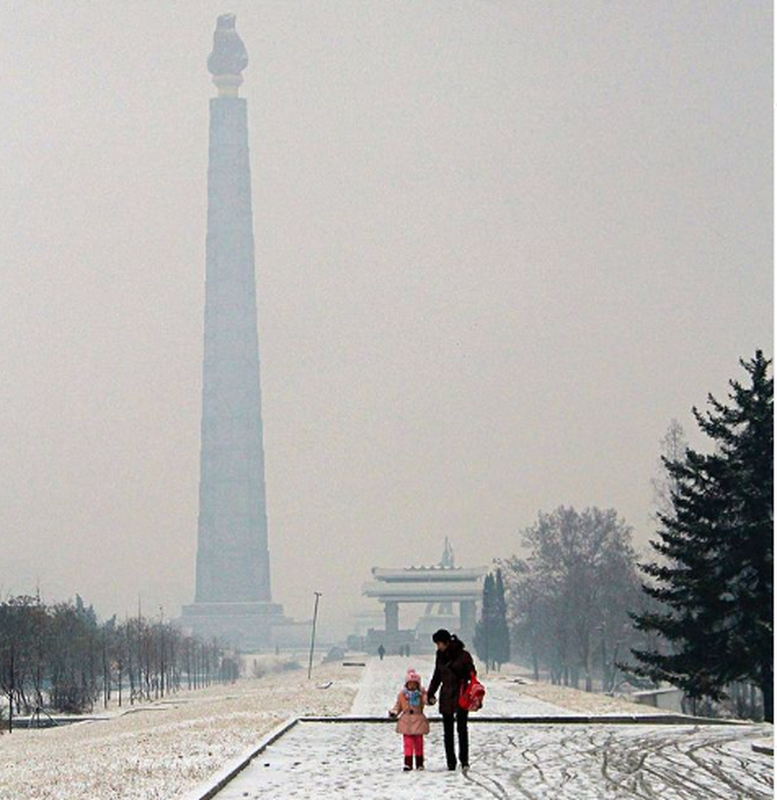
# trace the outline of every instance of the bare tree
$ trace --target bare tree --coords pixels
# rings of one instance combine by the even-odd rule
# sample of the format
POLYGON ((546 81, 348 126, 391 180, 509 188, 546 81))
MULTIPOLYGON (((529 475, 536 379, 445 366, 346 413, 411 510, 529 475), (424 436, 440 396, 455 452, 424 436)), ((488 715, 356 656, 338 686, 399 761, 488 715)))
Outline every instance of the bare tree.
POLYGON ((561 507, 549 514, 540 513, 537 523, 522 531, 522 539, 530 554, 524 559, 514 557, 501 562, 505 578, 510 620, 517 652, 523 650, 531 661, 536 676, 542 664, 548 668, 553 682, 577 685, 582 672, 586 690, 592 691, 596 653, 604 653, 600 663, 603 685, 611 675, 607 675, 610 656, 630 634, 631 626, 627 611, 640 595, 635 552, 631 544, 631 528, 613 511, 590 508, 578 513, 574 508, 561 507))
POLYGON ((117 689, 119 706, 123 701, 123 681, 128 678, 130 702, 164 696, 180 690, 183 673, 190 688, 204 687, 216 680, 234 680, 237 675, 237 657, 226 657, 224 646, 215 639, 208 641, 184 634, 170 622, 162 619, 151 621, 140 614, 119 624, 115 616, 101 624, 91 606, 87 607, 79 596, 73 601, 44 606, 39 596, 18 596, 0 602, 0 689, 9 706, 9 725, 13 723, 14 714, 38 712, 47 703, 54 709, 71 713, 90 711, 101 697, 104 708, 111 701, 114 684, 117 689))
POLYGON ((653 495, 654 512, 651 519, 658 521, 658 514, 666 516, 672 513, 674 508, 672 499, 672 495, 678 488, 677 479, 671 475, 666 466, 667 462, 678 462, 684 458, 688 445, 684 430, 682 426, 677 419, 673 418, 659 443, 660 451, 656 474, 651 480, 653 495))

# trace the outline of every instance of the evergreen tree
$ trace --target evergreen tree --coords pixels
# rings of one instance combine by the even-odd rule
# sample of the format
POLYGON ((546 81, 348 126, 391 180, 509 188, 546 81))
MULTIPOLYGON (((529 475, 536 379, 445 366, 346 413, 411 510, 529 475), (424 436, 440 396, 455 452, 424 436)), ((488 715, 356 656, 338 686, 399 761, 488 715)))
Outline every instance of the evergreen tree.
POLYGON ((494 659, 494 648, 493 633, 496 610, 495 582, 493 574, 489 573, 484 580, 482 605, 480 619, 476 626, 473 642, 477 656, 485 663, 487 672, 491 667, 494 659))
POLYGON ((497 569, 496 574, 490 573, 485 578, 483 590, 483 599, 480 619, 476 626, 474 641, 474 645, 477 655, 486 665, 486 670, 499 668, 510 659, 510 638, 507 617, 507 609, 504 586, 501 569, 497 569))
POLYGON ((507 607, 505 595, 505 589, 501 569, 497 569, 494 587, 494 617, 492 643, 493 659, 499 667, 510 660, 510 637, 507 616, 507 607))
POLYGON ((710 410, 703 414, 694 408, 694 415, 701 430, 715 442, 713 452, 707 456, 688 448, 684 457, 664 462, 674 482, 671 513, 659 514, 661 526, 653 546, 662 559, 643 568, 656 581, 642 589, 663 605, 662 609, 633 616, 638 629, 656 632, 672 646, 671 652, 633 650, 640 664, 635 673, 681 686, 691 698, 726 698, 726 686, 734 681, 750 681, 762 688, 765 720, 773 721, 773 621, 772 617, 773 513, 773 380, 769 375, 770 362, 759 349, 751 361, 741 361, 751 380, 747 387, 731 380, 728 406, 709 395, 710 410))

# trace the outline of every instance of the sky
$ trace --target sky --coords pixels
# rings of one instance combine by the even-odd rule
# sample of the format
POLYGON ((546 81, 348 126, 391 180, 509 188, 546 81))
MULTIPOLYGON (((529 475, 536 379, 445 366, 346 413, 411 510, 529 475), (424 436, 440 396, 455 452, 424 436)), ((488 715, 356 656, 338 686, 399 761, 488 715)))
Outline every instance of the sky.
POLYGON ((80 594, 104 616, 136 609, 173 616, 194 597, 204 288, 208 99, 216 94, 205 65, 217 14, 233 11, 250 59, 241 93, 248 101, 255 224, 257 288, 273 597, 296 619, 310 618, 314 590, 323 591, 320 620, 325 630, 347 632, 350 609, 370 609, 360 593, 372 567, 435 563, 450 536, 460 565, 480 565, 520 550, 520 530, 559 505, 614 507, 632 527, 639 548, 648 542, 659 441, 674 417, 699 446, 690 409, 743 373, 737 359, 773 349, 772 4, 748 1, 328 0, 41 2, 0 1, 0 593, 40 590, 50 601, 80 594))

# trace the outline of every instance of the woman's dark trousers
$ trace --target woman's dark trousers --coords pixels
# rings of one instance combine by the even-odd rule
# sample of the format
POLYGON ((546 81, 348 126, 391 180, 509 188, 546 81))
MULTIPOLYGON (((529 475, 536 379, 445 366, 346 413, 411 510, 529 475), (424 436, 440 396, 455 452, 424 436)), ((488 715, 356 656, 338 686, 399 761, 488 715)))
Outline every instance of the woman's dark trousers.
POLYGON ((444 742, 447 764, 449 769, 455 769, 457 763, 454 742, 454 715, 455 717, 459 746, 459 759, 462 766, 466 768, 469 764, 468 731, 467 725, 468 719, 468 712, 458 708, 454 714, 442 714, 444 737, 444 742))

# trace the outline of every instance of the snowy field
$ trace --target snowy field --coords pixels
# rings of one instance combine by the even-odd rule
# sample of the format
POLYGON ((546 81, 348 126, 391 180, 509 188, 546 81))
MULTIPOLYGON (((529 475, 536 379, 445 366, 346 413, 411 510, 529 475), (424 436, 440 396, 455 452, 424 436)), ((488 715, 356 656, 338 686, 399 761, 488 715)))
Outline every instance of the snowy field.
POLYGON ((300 715, 336 715, 348 712, 363 669, 342 667, 338 664, 316 667, 313 681, 308 681, 305 668, 192 692, 184 691, 160 703, 106 721, 81 723, 55 729, 25 731, 20 730, 0 736, 0 800, 171 800, 193 788, 221 768, 225 762, 243 753, 283 720, 300 715), (328 681, 334 682, 327 690, 316 688, 328 681))
MULTIPOLYGON (((751 752, 750 741, 771 735, 771 725, 730 726, 566 725, 538 725, 475 723, 470 724, 471 768, 468 774, 445 770, 441 725, 433 725, 426 742, 426 772, 402 773, 401 738, 390 723, 301 723, 259 756, 217 796, 218 800, 300 798, 319 800, 336 796, 369 800, 400 797, 404 800, 427 799, 523 798, 527 800, 601 800, 605 797, 628 797, 649 800, 719 800, 772 797, 773 759, 751 752)), ((390 658, 370 661, 350 714, 383 716, 394 700, 408 664, 417 668, 427 682, 431 672, 431 660, 390 658)), ((490 715, 570 715, 582 709, 566 709, 528 695, 508 678, 483 676, 488 689, 486 712, 490 715)), ((604 714, 645 711, 628 703, 618 709, 604 703, 604 714)), ((563 699, 565 690, 557 690, 556 697, 563 699)))

